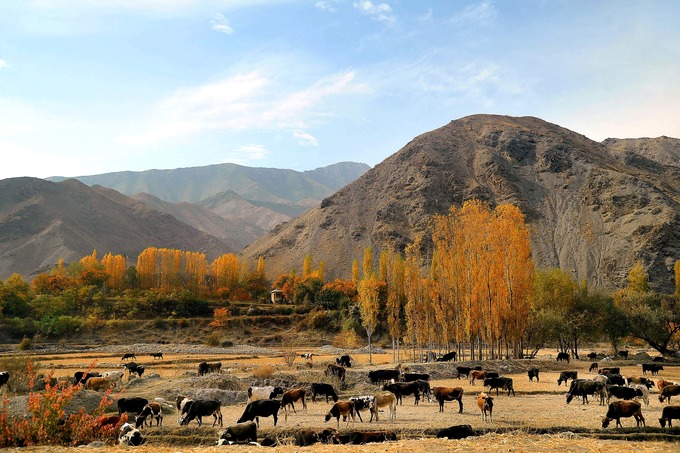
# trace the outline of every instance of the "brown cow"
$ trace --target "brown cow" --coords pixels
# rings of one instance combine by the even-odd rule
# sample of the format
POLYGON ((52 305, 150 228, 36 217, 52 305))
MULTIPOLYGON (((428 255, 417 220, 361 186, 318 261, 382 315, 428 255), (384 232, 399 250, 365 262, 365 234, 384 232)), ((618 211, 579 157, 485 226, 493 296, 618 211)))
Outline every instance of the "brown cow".
POLYGON ((105 391, 109 389, 113 384, 111 378, 101 377, 95 377, 88 379, 85 383, 84 388, 87 389, 97 391, 105 391))
POLYGON ((670 429, 672 426, 672 419, 680 419, 680 406, 676 405, 670 406, 665 406, 662 411, 662 415, 659 421, 662 428, 665 428, 667 422, 670 429))
POLYGON ((667 398, 669 403, 671 402, 671 397, 674 396, 680 395, 680 385, 671 385, 673 384, 665 386, 661 391, 661 393, 659 396, 659 401, 663 403, 665 398, 667 398))
POLYGON ((389 407, 389 419, 391 420, 396 418, 396 396, 392 392, 386 391, 381 392, 377 392, 375 396, 371 410, 371 417, 370 421, 372 421, 374 415, 377 421, 379 421, 379 417, 378 415, 380 407, 389 407))
POLYGON ((608 410, 606 416, 602 418, 602 428, 607 428, 611 420, 616 420, 616 427, 621 427, 620 418, 634 416, 638 427, 641 422, 644 427, 646 424, 641 412, 641 403, 634 401, 616 401, 609 404, 608 410))
POLYGON ((491 424, 492 422, 493 402, 493 398, 489 395, 485 393, 479 393, 477 399, 477 403, 479 408, 481 412, 482 420, 486 422, 487 416, 491 424))
POLYGON ((281 407, 284 411, 284 420, 288 421, 287 420, 287 406, 290 405, 295 414, 296 412, 294 403, 302 399, 303 412, 306 413, 307 411, 307 407, 305 398, 306 396, 306 391, 300 387, 299 389, 295 389, 284 392, 281 401, 281 407))
POLYGON ((325 416, 325 422, 329 421, 334 416, 337 420, 337 425, 339 429, 339 421, 341 416, 349 416, 347 419, 347 426, 349 426, 350 416, 352 421, 353 426, 355 422, 355 412, 354 403, 351 401, 337 401, 332 407, 325 416))
POLYGON ((662 379, 658 381, 657 382, 656 384, 659 390, 659 392, 662 392, 663 388, 670 385, 677 385, 676 383, 669 381, 667 381, 662 379))
POLYGON ((483 380, 487 377, 487 373, 486 371, 472 370, 469 375, 470 380, 470 384, 473 385, 475 380, 483 380))
POLYGON ((463 401, 462 403, 463 389, 460 387, 434 387, 432 390, 435 397, 439 403, 439 412, 444 412, 444 401, 458 401, 459 405, 459 413, 463 413, 463 401))

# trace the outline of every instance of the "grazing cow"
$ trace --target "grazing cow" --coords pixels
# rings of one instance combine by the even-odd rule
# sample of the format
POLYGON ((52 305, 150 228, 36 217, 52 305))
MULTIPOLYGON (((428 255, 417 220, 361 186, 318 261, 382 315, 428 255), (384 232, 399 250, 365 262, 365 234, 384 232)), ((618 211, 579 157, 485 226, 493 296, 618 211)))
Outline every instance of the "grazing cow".
POLYGON ((153 420, 156 419, 156 426, 159 427, 162 425, 163 415, 161 403, 153 402, 148 403, 137 416, 136 421, 135 427, 138 428, 144 427, 146 422, 149 417, 152 419, 148 421, 149 426, 153 426, 153 420))
POLYGON ((102 373, 100 377, 105 377, 110 378, 112 382, 114 387, 118 386, 118 387, 122 388, 123 385, 122 380, 124 376, 124 372, 122 371, 116 370, 118 371, 107 371, 102 373))
MULTIPOLYGON (((300 388, 298 389, 289 390, 283 393, 281 401, 281 408, 287 412, 287 411, 286 406, 290 405, 295 414, 296 411, 293 403, 302 400, 303 412, 307 413, 306 397, 306 393, 305 389, 300 388)), ((286 418, 287 414, 286 412, 286 418)))
POLYGON ((674 382, 668 381, 662 379, 658 381, 657 382, 657 387, 659 390, 659 392, 662 392, 663 388, 670 385, 679 385, 674 382))
POLYGON ((105 391, 112 387, 112 381, 110 378, 102 377, 94 377, 87 380, 84 385, 85 389, 97 391, 97 392, 101 391, 105 391))
POLYGON ((392 392, 387 391, 383 392, 377 392, 374 396, 373 402, 373 406, 371 410, 371 417, 370 421, 372 421, 374 415, 377 421, 379 421, 379 409, 382 407, 387 407, 389 411, 389 419, 391 420, 396 418, 396 396, 392 392))
POLYGON ((208 362, 204 361, 198 364, 198 376, 202 376, 209 373, 221 373, 221 369, 222 363, 220 362, 208 362))
POLYGON ((372 384, 379 385, 391 380, 398 381, 401 375, 401 369, 381 369, 379 370, 368 371, 368 376, 372 384))
POLYGON ((593 351, 588 354, 587 353, 587 358, 592 361, 596 360, 597 358, 597 353, 593 351))
POLYGON ((582 404, 589 404, 588 395, 595 395, 600 393, 604 387, 604 383, 593 380, 579 380, 577 379, 572 381, 570 388, 567 394, 566 403, 569 404, 574 397, 578 396, 582 398, 582 404))
POLYGON ((605 376, 607 376, 609 381, 609 384, 614 385, 624 386, 626 383, 625 379, 622 375, 618 374, 609 374, 605 376))
POLYGON ((331 376, 338 377, 339 380, 344 382, 345 380, 346 369, 342 366, 337 365, 333 364, 329 364, 326 369, 324 374, 328 376, 329 375, 331 376))
POLYGON ((589 372, 597 371, 599 366, 597 362, 592 362, 589 368, 589 372))
POLYGON ((402 404, 402 395, 409 395, 413 394, 415 398, 414 404, 418 405, 420 398, 420 385, 416 382, 410 382, 406 383, 400 382, 388 384, 383 385, 382 390, 385 391, 389 391, 395 394, 398 404, 402 404))
POLYGON ((332 439, 332 442, 336 444, 346 444, 361 445, 369 443, 375 443, 389 441, 396 441, 397 437, 395 433, 390 431, 353 431, 347 433, 339 434, 335 434, 332 439))
POLYGON ((667 385, 662 389, 660 394, 659 397, 659 401, 663 403, 664 399, 666 399, 667 397, 669 404, 671 401, 671 397, 674 396, 680 395, 680 385, 667 385))
POLYGON ((119 410, 118 416, 122 415, 124 413, 131 413, 135 415, 139 414, 143 409, 149 402, 146 398, 140 397, 132 397, 130 398, 121 398, 117 401, 117 405, 119 410))
POLYGON ((649 406, 649 393, 650 395, 649 389, 646 385, 640 384, 630 384, 629 386, 639 391, 643 395, 639 396, 636 396, 636 399, 642 399, 645 405, 645 406, 649 406))
POLYGON ((444 412, 444 401, 458 401, 459 405, 459 413, 463 413, 463 406, 462 397, 464 392, 462 388, 458 387, 434 387, 432 390, 435 398, 439 403, 439 412, 444 412))
POLYGON ((666 362, 666 361, 665 357, 661 356, 657 356, 653 358, 653 362, 666 362))
POLYGON ((416 380, 418 381, 414 381, 419 385, 419 390, 423 398, 427 398, 428 402, 432 402, 432 397, 431 399, 432 394, 430 384, 428 381, 420 380, 416 380))
POLYGON ((311 362, 313 359, 313 353, 304 353, 300 354, 300 356, 301 358, 308 362, 311 362))
MULTIPOLYGON (((361 411, 368 410, 371 412, 371 422, 372 420, 372 410, 374 403, 375 396, 365 395, 367 396, 363 396, 351 397, 349 400, 353 402, 354 404, 356 415, 359 416, 360 421, 363 422, 361 415, 361 411)), ((345 421, 345 418, 342 419, 345 421)))
POLYGON ((616 427, 621 427, 620 418, 633 416, 637 423, 638 428, 641 422, 644 427, 646 424, 641 412, 641 406, 639 402, 631 401, 616 401, 609 404, 608 410, 606 416, 602 418, 602 428, 607 428, 611 420, 616 420, 616 427))
POLYGON ((120 360, 124 361, 129 359, 136 360, 136 355, 133 353, 125 353, 122 357, 122 359, 120 360))
POLYGON ((531 368, 527 371, 529 380, 532 382, 533 382, 533 378, 536 378, 537 382, 540 382, 539 375, 539 368, 533 367, 535 368, 531 368))
POLYGON ((492 423, 493 402, 493 398, 489 395, 485 393, 479 393, 477 399, 477 403, 480 410, 481 411, 482 421, 486 421, 487 417, 488 417, 490 423, 492 423))
POLYGON ((317 429, 304 429, 298 430, 295 434, 295 446, 308 446, 319 442, 324 443, 329 443, 335 434, 337 434, 337 430, 333 428, 326 428, 321 430, 317 429))
POLYGON ((502 377, 493 377, 484 379, 483 384, 484 387, 489 387, 489 394, 495 388, 498 396, 499 389, 508 390, 508 396, 510 396, 511 391, 513 396, 515 396, 515 394, 513 386, 513 382, 512 378, 502 377))
POLYGON ((456 361, 456 351, 451 351, 436 359, 437 362, 443 362, 456 361))
POLYGON ((351 356, 347 355, 343 355, 337 358, 336 359, 336 364, 343 367, 350 368, 352 359, 351 356))
POLYGON ((469 372, 470 385, 474 385, 475 380, 484 380, 487 376, 488 371, 473 370, 469 372))
POLYGON ((281 407, 281 401, 270 399, 263 399, 250 402, 246 407, 242 416, 238 419, 237 423, 255 420, 259 428, 259 418, 273 416, 274 426, 276 426, 278 419, 278 413, 281 407))
POLYGON ((333 399, 334 403, 338 401, 338 396, 335 390, 332 385, 323 383, 312 383, 311 387, 312 389, 312 401, 316 403, 316 395, 324 395, 326 398, 326 403, 328 403, 329 395, 333 399))
POLYGON ((626 359, 628 359, 629 353, 629 351, 627 350, 622 350, 618 351, 617 355, 621 358, 625 360, 626 359))
POLYGON ((145 441, 145 439, 139 430, 131 425, 130 423, 126 423, 121 426, 121 433, 119 439, 119 444, 127 446, 137 446, 142 445, 145 441))
POLYGON ((646 374, 648 370, 649 371, 650 371, 652 375, 657 375, 659 371, 663 370, 664 369, 663 365, 657 364, 658 363, 647 364, 643 363, 642 366, 642 370, 643 374, 646 374))
POLYGON ((185 412, 186 403, 190 401, 191 401, 191 399, 183 395, 178 395, 175 400, 176 404, 177 414, 177 421, 179 425, 181 422, 181 417, 185 412))
POLYGON ((568 380, 571 379, 573 380, 578 379, 578 372, 576 371, 562 371, 559 376, 558 380, 557 381, 559 387, 563 381, 564 382, 566 386, 568 380))
POLYGON ((637 397, 643 397, 643 393, 638 389, 623 386, 619 385, 607 385, 603 388, 606 394, 607 403, 609 403, 611 397, 615 397, 619 399, 626 400, 631 400, 637 397))
POLYGON ((85 372, 81 371, 78 371, 74 373, 74 385, 82 384, 84 385, 87 380, 93 377, 101 377, 100 373, 95 371, 89 371, 85 372))
POLYGON ((128 363, 123 365, 126 369, 128 371, 129 375, 136 374, 141 378, 141 377, 145 370, 145 368, 143 365, 139 365, 135 362, 130 362, 128 363))
POLYGON ((347 419, 347 426, 349 426, 349 418, 351 418, 353 425, 355 422, 355 407, 353 401, 337 401, 332 407, 325 416, 325 422, 328 422, 334 416, 337 420, 337 425, 339 429, 339 421, 341 416, 349 416, 347 419))
POLYGON ((261 399, 272 399, 277 397, 278 395, 282 395, 284 392, 283 388, 278 386, 262 386, 260 387, 254 386, 248 388, 247 392, 248 398, 247 402, 250 402, 261 399))
POLYGON ((152 359, 156 360, 155 359, 163 360, 163 353, 161 352, 155 352, 150 354, 152 358, 152 359))
POLYGON ((5 371, 1 371, 3 372, 0 372, 0 388, 8 383, 10 376, 9 372, 5 371))
POLYGON ((620 374, 620 367, 605 367, 601 369, 599 371, 600 374, 620 374))
POLYGON ((474 431, 470 425, 456 425, 440 430, 437 434, 436 438, 461 439, 476 435, 475 434, 474 431))
POLYGON ((665 427, 667 421, 669 428, 672 428, 672 419, 680 419, 680 406, 676 405, 664 406, 662 410, 662 415, 659 421, 662 428, 666 428, 665 427))
POLYGON ((257 442, 257 427, 256 422, 250 421, 243 423, 239 423, 235 425, 228 426, 220 435, 217 441, 216 445, 220 446, 225 445, 243 442, 246 443, 253 442, 257 442))
POLYGON ((626 382, 628 385, 633 384, 637 384, 646 386, 649 389, 653 388, 655 384, 654 384, 653 380, 643 377, 628 377, 626 382))
POLYGON ((570 357, 569 353, 565 352, 559 352, 557 356, 556 361, 559 362, 566 361, 566 362, 568 365, 570 361, 570 357))
POLYGON ((431 376, 427 373, 404 373, 403 376, 403 380, 406 382, 413 382, 419 380, 429 381, 431 376))
POLYGON ((181 419, 180 425, 185 426, 189 424, 192 420, 197 419, 198 426, 202 426, 202 417, 206 417, 211 415, 214 417, 213 428, 218 422, 220 427, 223 426, 223 420, 221 410, 221 402, 218 400, 195 400, 191 401, 187 401, 184 408, 185 415, 181 419))

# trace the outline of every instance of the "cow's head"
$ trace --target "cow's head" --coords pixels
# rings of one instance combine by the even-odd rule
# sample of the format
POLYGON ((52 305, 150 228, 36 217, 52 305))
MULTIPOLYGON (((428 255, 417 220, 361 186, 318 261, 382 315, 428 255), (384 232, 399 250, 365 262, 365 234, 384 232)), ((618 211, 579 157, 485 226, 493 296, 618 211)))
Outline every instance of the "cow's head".
POLYGON ((607 417, 602 417, 602 428, 607 428, 611 419, 610 419, 607 417))

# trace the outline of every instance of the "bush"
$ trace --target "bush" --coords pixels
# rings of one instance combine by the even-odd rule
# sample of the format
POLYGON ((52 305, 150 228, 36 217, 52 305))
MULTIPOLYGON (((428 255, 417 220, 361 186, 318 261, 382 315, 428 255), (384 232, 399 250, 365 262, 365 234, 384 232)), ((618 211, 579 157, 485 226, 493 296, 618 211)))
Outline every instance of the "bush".
POLYGON ((152 328, 160 330, 165 330, 168 328, 168 324, 166 320, 162 318, 154 318, 152 322, 151 321, 152 328))
POLYGON ((40 362, 32 360, 27 356, 22 354, 23 355, 16 355, 6 356, 0 359, 0 370, 6 371, 10 374, 10 378, 6 386, 9 391, 18 394, 26 394, 30 389, 29 364, 30 362, 30 369, 37 373, 42 367, 40 362))
POLYGON ((208 335, 205 339, 205 343, 208 347, 209 346, 215 347, 220 345, 220 338, 219 334, 215 333, 208 335))
POLYGON ((40 331, 44 335, 50 337, 61 337, 75 332, 80 328, 83 323, 83 318, 76 316, 71 316, 61 315, 63 316, 45 317, 39 321, 40 331))
POLYGON ((33 348, 33 343, 30 338, 26 337, 24 337, 21 341, 18 346, 18 350, 25 351, 34 349, 33 348))
POLYGON ((228 340, 223 340, 220 342, 220 346, 223 347, 230 347, 234 345, 234 344, 232 341, 228 340))
POLYGON ((270 365, 263 365, 253 370, 252 375, 257 378, 264 379, 270 379, 273 375, 275 371, 274 367, 270 365))

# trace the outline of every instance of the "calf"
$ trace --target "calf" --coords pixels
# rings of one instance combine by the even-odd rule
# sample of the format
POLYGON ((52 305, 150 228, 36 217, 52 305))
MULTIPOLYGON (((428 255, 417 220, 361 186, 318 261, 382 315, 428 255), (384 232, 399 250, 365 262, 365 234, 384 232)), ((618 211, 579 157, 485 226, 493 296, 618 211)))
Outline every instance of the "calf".
POLYGON ((395 433, 390 431, 352 431, 352 432, 341 434, 337 434, 332 438, 333 443, 342 444, 346 444, 361 445, 369 443, 375 443, 389 441, 396 441, 397 437, 395 433))
POLYGON ((434 387, 432 391, 435 398, 439 403, 439 412, 444 412, 444 401, 458 401, 459 405, 459 413, 463 413, 463 406, 462 397, 464 392, 461 387, 434 387))
POLYGON ((340 366, 348 368, 351 367, 351 356, 347 355, 343 355, 337 358, 336 359, 336 364, 340 366))
POLYGON ((106 371, 101 374, 102 377, 106 377, 110 379, 111 379, 112 382, 114 387, 118 386, 122 389, 123 384, 122 380, 124 376, 124 372, 122 371, 106 371))
MULTIPOLYGON (((371 420, 372 422, 373 415, 372 411, 373 409, 375 396, 370 396, 362 396, 352 397, 348 400, 353 401, 356 414, 360 419, 361 422, 363 422, 361 415, 361 411, 369 410, 371 414, 371 420)), ((343 421, 345 420, 343 417, 343 421)))
POLYGON ((567 364, 569 364, 570 360, 570 356, 568 353, 564 352, 559 352, 557 356, 556 361, 559 362, 566 361, 567 364))
POLYGON ((310 362, 313 360, 313 353, 303 353, 299 355, 305 360, 305 361, 310 362))
POLYGON ((153 425, 153 420, 156 419, 156 426, 159 427, 162 425, 163 415, 162 408, 160 404, 156 402, 150 402, 143 408, 137 416, 135 427, 138 428, 143 427, 148 418, 151 417, 151 420, 148 422, 150 427, 153 425))
POLYGON ((327 428, 323 429, 304 429, 298 430, 295 434, 295 446, 308 446, 319 442, 326 443, 330 443, 331 439, 337 434, 337 430, 332 428, 327 428))
POLYGON ((482 421, 486 421, 487 417, 488 417, 490 423, 492 423, 493 401, 492 397, 485 393, 479 393, 477 399, 477 403, 480 410, 481 411, 482 421))
POLYGON ((621 427, 620 418, 633 416, 637 423, 638 428, 641 422, 644 427, 646 424, 641 412, 641 406, 639 402, 629 401, 616 401, 609 404, 608 410, 606 415, 602 420, 602 428, 607 428, 611 420, 616 420, 616 427, 621 427))
POLYGON ((127 446, 137 446, 142 445, 146 440, 138 429, 133 427, 130 423, 126 423, 121 426, 121 434, 119 438, 119 444, 127 446))
POLYGON ((281 408, 287 412, 286 408, 289 404, 294 412, 296 414, 294 403, 302 399, 303 412, 307 413, 306 396, 306 391, 301 388, 298 389, 289 390, 283 393, 281 401, 281 408))
POLYGON ((93 377, 101 377, 100 373, 95 371, 88 371, 84 372, 82 371, 78 371, 74 373, 74 385, 82 384, 84 385, 87 380, 93 377))
POLYGON ((667 397, 669 404, 671 401, 671 397, 674 396, 680 395, 680 385, 666 385, 661 391, 659 397, 659 401, 663 403, 667 397))
POLYGON ((197 419, 198 426, 202 426, 202 417, 211 415, 214 417, 213 428, 218 422, 220 427, 222 424, 221 402, 217 400, 195 400, 191 401, 187 401, 184 408, 185 414, 181 420, 180 425, 187 426, 193 419, 197 419))
POLYGON ((342 366, 337 365, 333 364, 329 364, 326 369, 324 374, 328 376, 328 375, 336 377, 341 381, 345 382, 346 369, 342 366))
POLYGON ((680 406, 676 405, 664 406, 662 410, 662 415, 659 421, 662 428, 666 428, 665 427, 667 421, 669 428, 672 428, 672 419, 680 419, 680 406))
POLYGON ((269 399, 267 400, 259 400, 250 402, 246 407, 242 416, 238 419, 237 423, 241 423, 247 421, 256 421, 258 428, 259 426, 259 418, 273 416, 274 426, 276 426, 278 418, 278 413, 281 406, 281 402, 277 400, 269 399))
POLYGON ((103 415, 97 419, 96 424, 97 428, 115 427, 121 420, 120 416, 113 415, 109 416, 103 415))
POLYGON ((597 371, 598 369, 598 363, 596 362, 592 362, 589 368, 589 372, 597 371))
POLYGON ((129 359, 136 360, 136 355, 133 353, 125 353, 122 357, 122 359, 120 360, 124 361, 129 359))
POLYGON ((659 371, 664 370, 664 366, 656 363, 647 364, 643 363, 642 366, 642 370, 643 374, 646 374, 648 370, 649 371, 650 371, 652 375, 657 375, 659 371))
POLYGON ((130 398, 120 398, 117 402, 118 409, 119 411, 118 415, 120 416, 124 413, 131 413, 135 415, 139 414, 143 409, 149 402, 146 398, 140 397, 132 397, 130 398))
POLYGON ((474 385, 475 380, 484 380, 487 376, 487 371, 473 370, 469 373, 470 383, 472 385, 474 385))
POLYGON ((562 371, 559 376, 558 380, 557 381, 559 387, 563 381, 564 382, 566 386, 568 380, 571 379, 573 380, 578 379, 578 372, 576 371, 562 371))
POLYGON ((163 353, 161 352, 155 352, 157 353, 152 353, 150 354, 152 358, 152 359, 156 360, 155 359, 163 360, 163 353))
POLYGON ((9 372, 5 371, 1 371, 3 372, 0 372, 0 388, 8 383, 10 376, 9 372))
POLYGON ((405 382, 411 382, 419 380, 429 381, 430 377, 431 376, 427 373, 403 373, 403 378, 405 382))
POLYGON ((607 402, 608 404, 612 396, 624 400, 631 400, 637 397, 643 397, 642 392, 638 389, 617 385, 607 385, 603 388, 606 393, 607 402))
POLYGON ((535 368, 531 368, 527 371, 529 380, 532 382, 533 382, 533 378, 536 378, 537 382, 540 382, 539 375, 539 368, 533 367, 535 368))
POLYGON ((279 387, 269 386, 263 386, 261 387, 253 386, 248 388, 247 392, 248 398, 247 402, 249 402, 261 399, 272 399, 279 395, 282 395, 284 392, 283 388, 279 387))
POLYGON ((417 405, 420 399, 420 385, 416 382, 409 382, 407 383, 398 382, 390 384, 385 384, 382 389, 383 391, 387 390, 395 394, 398 404, 402 404, 402 395, 409 395, 413 394, 415 398, 414 404, 417 405))
POLYGON ((475 435, 474 431, 470 425, 456 425, 440 430, 437 434, 436 438, 460 439, 475 435))
POLYGON ((453 351, 448 353, 443 356, 436 359, 437 362, 443 362, 456 361, 456 355, 457 355, 455 351, 453 351))
POLYGON ((498 396, 499 389, 508 390, 508 397, 512 391, 513 397, 515 394, 513 386, 513 382, 512 378, 502 377, 497 377, 493 378, 488 378, 484 379, 483 384, 484 387, 489 387, 489 393, 495 388, 498 396))
POLYGON ((84 385, 85 389, 97 391, 97 392, 101 391, 105 391, 112 387, 112 381, 110 378, 102 377, 94 377, 87 380, 84 385))
POLYGON ((332 417, 336 417, 338 429, 339 427, 339 421, 341 416, 349 416, 347 420, 347 426, 349 426, 349 420, 350 416, 353 424, 355 423, 355 407, 353 401, 340 401, 335 403, 325 416, 325 421, 328 422, 332 417))
POLYGON ((335 390, 332 385, 323 383, 313 383, 311 387, 312 389, 312 401, 316 403, 316 395, 324 395, 326 398, 326 403, 328 403, 329 395, 333 399, 334 403, 338 401, 338 396, 335 390))
POLYGON ((370 421, 372 421, 374 415, 377 421, 379 421, 379 408, 383 407, 387 407, 389 410, 389 419, 391 420, 396 418, 396 409, 397 405, 396 396, 391 392, 388 391, 384 392, 379 392, 374 395, 373 404, 371 411, 371 417, 370 421))
POLYGON ((574 397, 577 396, 582 397, 582 404, 589 404, 588 395, 595 395, 600 393, 604 387, 604 384, 600 382, 592 380, 573 380, 567 394, 566 403, 569 404, 574 397))
POLYGON ((208 362, 204 361, 198 364, 198 376, 202 376, 209 373, 221 373, 221 369, 222 363, 220 362, 208 362))
POLYGON ((246 443, 253 442, 257 442, 257 427, 256 423, 252 421, 241 423, 234 425, 228 426, 220 435, 216 444, 218 446, 243 442, 246 443))

